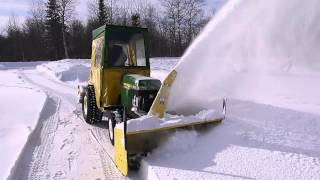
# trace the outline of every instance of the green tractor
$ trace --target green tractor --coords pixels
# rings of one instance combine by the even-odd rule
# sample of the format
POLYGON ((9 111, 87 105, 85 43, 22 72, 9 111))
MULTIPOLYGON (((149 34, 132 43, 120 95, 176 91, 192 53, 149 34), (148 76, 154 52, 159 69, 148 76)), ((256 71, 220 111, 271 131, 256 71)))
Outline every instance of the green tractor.
POLYGON ((169 73, 162 83, 158 79, 150 78, 150 67, 148 43, 148 30, 145 28, 120 26, 109 25, 105 25, 93 31, 93 35, 91 63, 88 85, 78 87, 79 102, 82 103, 83 116, 85 121, 90 124, 98 123, 104 116, 108 121, 108 130, 111 144, 114 145, 113 151, 110 155, 117 166, 123 175, 127 175, 129 168, 138 169, 140 159, 153 149, 157 147, 161 137, 178 128, 190 128, 198 127, 205 124, 221 122, 224 118, 224 116, 212 119, 206 119, 199 121, 188 122, 181 124, 168 123, 165 127, 161 127, 134 131, 127 131, 128 121, 144 116, 149 117, 164 118, 165 113, 171 86, 174 82, 178 72, 174 69, 169 73))

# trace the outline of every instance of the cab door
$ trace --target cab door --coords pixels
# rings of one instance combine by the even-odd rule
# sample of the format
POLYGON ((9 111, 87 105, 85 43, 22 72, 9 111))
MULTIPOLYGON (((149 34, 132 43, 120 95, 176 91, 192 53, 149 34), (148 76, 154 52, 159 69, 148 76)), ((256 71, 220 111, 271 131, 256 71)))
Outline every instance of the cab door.
POLYGON ((100 102, 101 96, 102 78, 102 74, 103 70, 102 69, 102 65, 104 53, 104 45, 105 39, 104 35, 93 40, 92 45, 91 65, 89 81, 89 84, 94 86, 96 99, 98 109, 99 108, 101 108, 100 102))

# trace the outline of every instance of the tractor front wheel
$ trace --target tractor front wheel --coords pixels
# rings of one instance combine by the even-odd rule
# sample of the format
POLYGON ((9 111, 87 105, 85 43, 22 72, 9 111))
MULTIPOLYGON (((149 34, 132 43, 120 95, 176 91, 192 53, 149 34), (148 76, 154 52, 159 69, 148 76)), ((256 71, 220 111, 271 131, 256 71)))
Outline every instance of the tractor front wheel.
POLYGON ((114 130, 116 123, 114 115, 111 113, 110 114, 108 117, 108 129, 110 141, 113 146, 114 144, 114 130))
POLYGON ((102 118, 101 113, 96 104, 96 102, 94 90, 93 86, 88 86, 88 87, 85 92, 82 105, 83 116, 86 122, 90 124, 94 124, 96 122, 101 121, 102 118))

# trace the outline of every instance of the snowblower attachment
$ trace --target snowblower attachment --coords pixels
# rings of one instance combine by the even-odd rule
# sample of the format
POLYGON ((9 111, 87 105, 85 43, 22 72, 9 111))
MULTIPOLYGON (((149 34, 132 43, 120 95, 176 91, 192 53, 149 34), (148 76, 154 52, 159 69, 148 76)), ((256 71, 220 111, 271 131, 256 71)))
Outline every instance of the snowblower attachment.
MULTIPOLYGON (((134 119, 127 121, 125 117, 122 124, 117 124, 114 130, 115 163, 125 177, 128 173, 128 169, 139 169, 140 163, 141 158, 145 156, 155 148, 163 141, 173 132, 178 128, 187 129, 200 129, 204 127, 209 124, 217 124, 222 121, 225 117, 226 109, 226 99, 223 99, 222 105, 223 105, 221 114, 217 116, 208 118, 204 117, 201 119, 194 119, 198 117, 194 115, 193 120, 182 121, 178 123, 165 123, 169 118, 164 118, 166 113, 166 107, 170 91, 170 88, 174 81, 178 73, 174 70, 171 71, 163 82, 154 101, 146 118, 145 121, 161 121, 164 123, 159 126, 153 127, 152 128, 138 129, 130 128, 131 122, 136 120, 134 119)), ((174 120, 174 118, 170 118, 174 120)))

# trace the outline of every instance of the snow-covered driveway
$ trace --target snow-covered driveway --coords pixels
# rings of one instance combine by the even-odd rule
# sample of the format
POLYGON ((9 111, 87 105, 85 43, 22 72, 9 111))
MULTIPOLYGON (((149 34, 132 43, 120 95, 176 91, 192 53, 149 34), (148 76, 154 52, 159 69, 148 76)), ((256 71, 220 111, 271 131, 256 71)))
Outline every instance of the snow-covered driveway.
MULTIPOLYGON (((123 179, 120 173, 113 164, 102 144, 109 143, 107 135, 106 124, 100 124, 96 126, 91 126, 85 123, 82 118, 80 108, 77 103, 75 86, 52 79, 42 72, 32 69, 27 69, 23 68, 15 71, 19 78, 27 84, 29 84, 33 87, 37 88, 40 94, 47 97, 45 103, 38 102, 39 98, 35 96, 27 98, 23 97, 19 100, 27 100, 22 112, 28 112, 28 107, 31 108, 40 106, 41 113, 33 112, 33 116, 39 115, 38 122, 29 137, 23 149, 10 174, 9 179, 123 179)), ((29 114, 23 114, 19 118, 28 117, 33 120, 33 124, 37 122, 37 117, 29 117, 29 114)), ((12 98, 15 94, 7 91, 8 99, 12 98)), ((15 140, 3 138, 7 141, 15 142, 15 140)), ((22 122, 13 122, 19 126, 22 122)), ((11 154, 11 158, 16 158, 17 156, 11 154)), ((9 170, 12 165, 8 164, 7 167, 9 170)), ((15 136, 8 134, 9 138, 15 136)), ((11 111, 13 114, 20 113, 11 111)), ((25 90, 23 92, 28 96, 25 90)), ((21 141, 23 147, 24 141, 21 141)))

